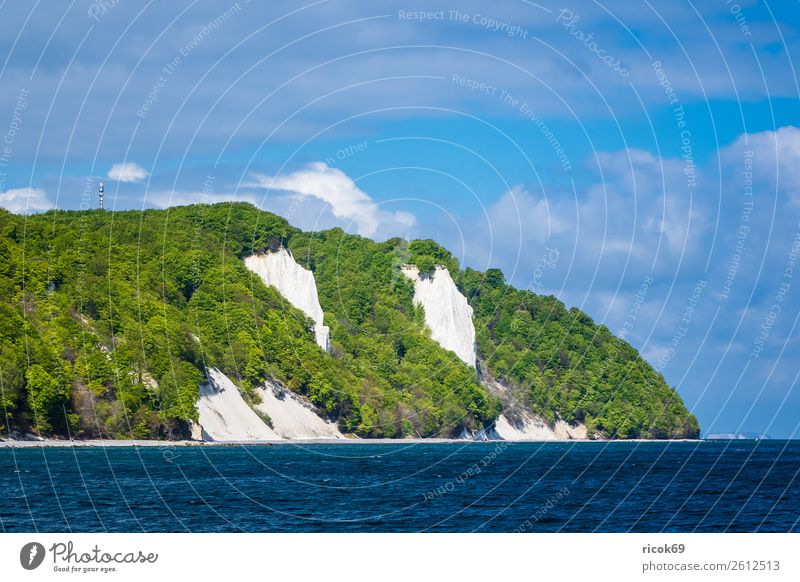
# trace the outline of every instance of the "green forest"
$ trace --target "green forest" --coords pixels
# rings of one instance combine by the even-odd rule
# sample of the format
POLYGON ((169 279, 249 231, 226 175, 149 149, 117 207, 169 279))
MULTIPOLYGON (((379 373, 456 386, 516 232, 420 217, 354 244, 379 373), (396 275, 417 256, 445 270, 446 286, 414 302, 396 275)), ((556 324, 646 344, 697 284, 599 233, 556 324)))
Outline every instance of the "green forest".
POLYGON ((560 301, 508 286, 500 270, 461 270, 456 258, 434 242, 393 239, 380 243, 336 229, 312 233, 301 232, 282 218, 241 202, 139 211, 53 211, 24 217, 0 210, 0 402, 4 416, 0 437, 29 432, 59 438, 186 439, 197 414, 198 389, 207 368, 217 367, 237 383, 246 399, 255 397, 253 388, 270 377, 308 398, 344 432, 363 437, 449 437, 491 426, 503 409, 503 400, 488 390, 480 379, 492 378, 508 384, 525 407, 551 421, 584 422, 592 435, 610 438, 696 438, 699 426, 674 390, 630 346, 577 309, 567 309, 560 301), (480 368, 478 373, 432 340, 421 309, 413 304, 413 284, 399 270, 403 264, 415 263, 423 274, 445 264, 473 308, 480 368), (326 323, 331 329, 331 354, 317 348, 309 320, 244 266, 243 256, 287 246, 297 261, 314 272, 326 323))

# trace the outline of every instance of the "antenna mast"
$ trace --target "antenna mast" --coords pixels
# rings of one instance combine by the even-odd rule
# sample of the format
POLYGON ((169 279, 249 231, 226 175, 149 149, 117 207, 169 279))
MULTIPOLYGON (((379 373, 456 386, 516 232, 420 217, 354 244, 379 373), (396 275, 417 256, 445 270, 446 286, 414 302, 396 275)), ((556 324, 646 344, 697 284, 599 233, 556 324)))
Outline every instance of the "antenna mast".
POLYGON ((104 209, 104 184, 101 180, 99 183, 98 189, 99 201, 99 209, 102 210, 104 209))

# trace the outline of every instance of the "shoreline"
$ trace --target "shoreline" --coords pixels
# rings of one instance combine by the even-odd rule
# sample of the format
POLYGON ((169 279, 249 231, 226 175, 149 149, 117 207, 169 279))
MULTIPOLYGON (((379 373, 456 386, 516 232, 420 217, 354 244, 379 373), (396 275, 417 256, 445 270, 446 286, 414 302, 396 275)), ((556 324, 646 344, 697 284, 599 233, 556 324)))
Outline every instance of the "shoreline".
POLYGON ((579 439, 545 440, 490 440, 440 439, 436 438, 422 439, 299 439, 293 440, 223 441, 163 440, 44 440, 10 440, 0 441, 0 449, 29 448, 78 448, 173 447, 277 446, 306 445, 350 445, 367 444, 390 445, 447 444, 496 444, 505 443, 509 444, 532 443, 540 444, 545 443, 594 443, 598 444, 621 443, 687 443, 706 442, 706 439, 653 439, 601 440, 579 439))

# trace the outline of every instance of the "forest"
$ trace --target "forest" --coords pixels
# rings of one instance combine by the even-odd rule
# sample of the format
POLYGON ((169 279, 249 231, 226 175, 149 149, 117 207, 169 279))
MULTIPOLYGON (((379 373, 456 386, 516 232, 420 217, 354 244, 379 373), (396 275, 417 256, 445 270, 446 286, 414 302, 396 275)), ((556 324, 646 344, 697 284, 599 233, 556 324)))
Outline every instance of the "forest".
POLYGON ((198 415, 195 403, 207 368, 217 367, 237 383, 246 399, 258 398, 254 387, 269 378, 308 398, 345 433, 367 438, 450 437, 490 427, 503 409, 503 401, 488 388, 487 378, 506 383, 526 407, 549 421, 584 422, 591 435, 608 438, 685 438, 697 436, 700 428, 675 391, 630 345, 577 309, 567 309, 558 299, 507 286, 501 271, 461 269, 457 259, 433 241, 392 239, 380 243, 336 229, 313 233, 300 231, 280 217, 242 202, 137 211, 51 211, 24 217, 0 210, 0 399, 4 416, 0 436, 28 433, 60 438, 185 439, 198 415), (477 372, 432 340, 421 308, 413 304, 413 283, 401 274, 401 265, 415 263, 424 274, 444 264, 473 308, 480 368, 477 372), (287 246, 298 262, 313 271, 332 342, 330 354, 317 348, 309 320, 243 265, 244 256, 287 246))

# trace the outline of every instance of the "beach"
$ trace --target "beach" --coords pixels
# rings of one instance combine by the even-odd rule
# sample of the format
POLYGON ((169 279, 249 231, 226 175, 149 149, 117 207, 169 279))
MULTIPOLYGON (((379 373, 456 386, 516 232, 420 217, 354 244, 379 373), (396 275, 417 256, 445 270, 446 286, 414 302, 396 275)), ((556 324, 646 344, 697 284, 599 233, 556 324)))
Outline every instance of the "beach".
POLYGON ((180 447, 184 446, 195 447, 301 445, 318 445, 322 444, 345 445, 384 444, 388 445, 433 444, 537 443, 595 443, 600 444, 623 443, 669 443, 700 442, 704 439, 649 439, 603 440, 582 439, 502 440, 442 439, 437 438, 377 439, 344 438, 338 439, 247 440, 221 441, 167 440, 74 440, 56 439, 34 440, 8 440, 0 441, 0 448, 75 448, 98 447, 180 447))

